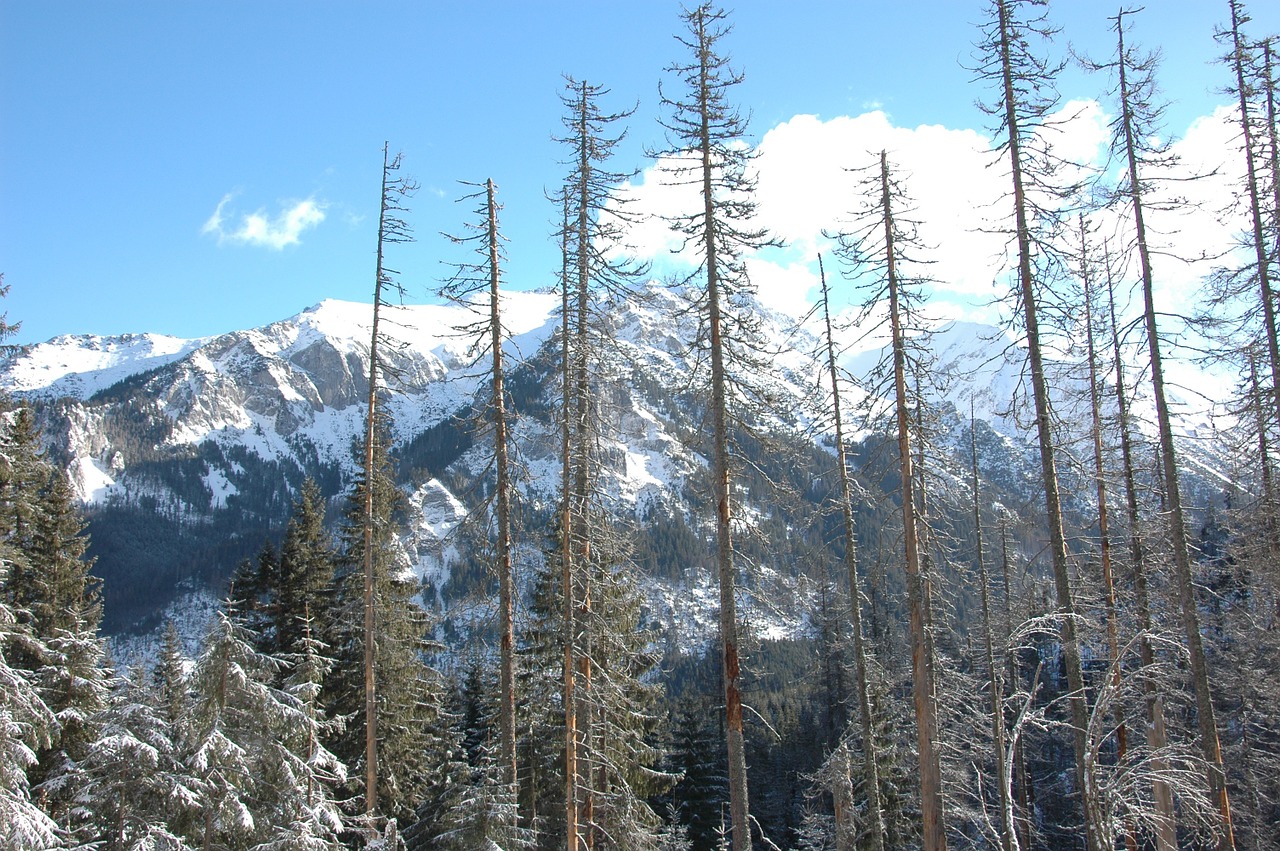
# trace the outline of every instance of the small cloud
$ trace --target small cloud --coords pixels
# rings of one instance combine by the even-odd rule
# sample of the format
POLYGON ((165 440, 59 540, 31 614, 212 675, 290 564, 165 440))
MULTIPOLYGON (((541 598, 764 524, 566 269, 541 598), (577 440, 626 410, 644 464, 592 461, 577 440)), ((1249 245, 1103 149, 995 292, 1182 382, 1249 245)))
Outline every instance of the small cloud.
MULTIPOLYGON (((213 213, 203 226, 201 233, 215 235, 219 243, 230 242, 280 250, 289 245, 300 243, 302 233, 324 222, 326 204, 311 198, 296 202, 271 217, 263 208, 249 214, 239 215, 239 222, 228 227, 226 209, 236 193, 228 193, 221 200, 213 213)), ((237 215, 232 213, 230 218, 234 221, 237 215)))

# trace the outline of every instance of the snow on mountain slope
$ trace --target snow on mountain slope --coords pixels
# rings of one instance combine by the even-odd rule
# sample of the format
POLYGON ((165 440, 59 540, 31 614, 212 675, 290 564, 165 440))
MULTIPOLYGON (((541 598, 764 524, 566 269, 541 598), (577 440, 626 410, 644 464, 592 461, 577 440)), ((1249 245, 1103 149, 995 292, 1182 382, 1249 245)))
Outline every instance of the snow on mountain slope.
POLYGON ((54 398, 66 396, 83 399, 130 376, 168 364, 183 357, 201 345, 203 340, 186 340, 161 334, 128 334, 112 337, 81 335, 56 337, 46 342, 25 347, 0 374, 0 387, 11 394, 54 398))
MULTIPOLYGON (((174 569, 174 559, 200 563, 194 588, 217 588, 237 559, 249 556, 279 529, 304 476, 323 482, 333 520, 358 471, 354 448, 364 430, 371 306, 329 299, 277 323, 192 342, 146 334, 110 339, 62 337, 21 351, 0 373, 0 385, 43 406, 47 440, 89 508, 104 574, 116 571, 107 588, 148 584, 134 576, 140 571, 171 572, 192 588, 191 568, 174 569)), ((599 386, 601 490, 608 512, 640 526, 654 513, 683 518, 688 549, 706 544, 706 458, 702 455, 705 361, 695 347, 700 321, 681 295, 655 283, 637 297, 601 306, 603 345, 593 371, 599 386)), ((425 581, 440 608, 461 604, 457 587, 484 588, 454 534, 469 510, 482 505, 490 471, 482 419, 486 406, 484 343, 455 330, 485 318, 459 305, 420 305, 386 310, 382 328, 398 343, 387 348, 394 447, 411 512, 403 539, 404 566, 425 581)), ((951 322, 929 339, 935 371, 948 378, 934 397, 953 404, 956 440, 974 395, 977 415, 1001 435, 993 460, 1026 505, 1034 502, 1029 420, 1012 402, 1025 396, 1023 351, 996 328, 951 322)), ((546 350, 558 327, 558 294, 504 293, 508 389, 520 399, 511 429, 519 492, 531 512, 547 511, 558 497, 560 470, 556 354, 546 350)), ((736 376, 768 396, 768 407, 745 411, 760 425, 785 432, 799 451, 817 450, 817 467, 825 467, 827 377, 820 341, 785 317, 755 306, 763 362, 736 376)), ((735 511, 739 530, 761 529, 765 545, 744 568, 744 609, 761 635, 788 635, 804 629, 805 578, 768 547, 768 535, 789 534, 764 490, 740 489, 735 511)), ((650 616, 691 641, 714 624, 711 575, 692 566, 669 565, 645 587, 650 616)), ((846 358, 845 365, 860 383, 846 383, 846 416, 852 420, 867 395, 885 392, 865 380, 882 349, 846 358)), ((1085 386, 1064 366, 1055 377, 1055 391, 1085 386)), ((845 424, 858 441, 880 426, 873 422, 845 424)), ((156 614, 149 610, 125 618, 121 630, 156 614)), ((1184 433, 1202 427, 1183 419, 1184 433)))

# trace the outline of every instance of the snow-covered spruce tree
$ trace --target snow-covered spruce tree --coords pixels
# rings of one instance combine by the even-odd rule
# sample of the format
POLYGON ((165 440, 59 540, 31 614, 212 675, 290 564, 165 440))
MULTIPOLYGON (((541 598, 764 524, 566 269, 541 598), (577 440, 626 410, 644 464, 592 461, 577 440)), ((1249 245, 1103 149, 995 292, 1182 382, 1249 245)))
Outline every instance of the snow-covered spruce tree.
POLYGON ((29 576, 38 579, 38 590, 31 596, 32 628, 45 648, 37 682, 45 702, 58 718, 58 733, 53 747, 40 754, 40 767, 30 776, 39 778, 40 795, 47 809, 61 824, 78 797, 67 776, 90 742, 98 736, 93 716, 109 703, 104 643, 97 632, 102 613, 97 579, 88 575, 93 561, 85 556, 89 541, 75 498, 64 472, 49 466, 47 483, 40 493, 29 557, 34 569, 29 576))
MULTIPOLYGON (((1085 732, 1088 718, 1073 583, 1068 559, 1056 455, 1057 447, 1043 349, 1056 296, 1049 287, 1057 257, 1052 242, 1061 226, 1061 207, 1077 188, 1066 174, 1069 165, 1053 153, 1044 135, 1059 100, 1053 84, 1059 68, 1044 55, 1056 31, 1047 21, 1045 0, 995 0, 989 3, 978 46, 976 75, 996 92, 992 103, 983 107, 994 120, 1001 155, 1006 156, 1011 180, 1012 237, 1017 249, 1017 266, 1011 283, 1010 300, 1017 308, 1027 343, 1028 368, 1034 405, 1057 615, 1061 620, 1062 640, 1067 678, 1076 774, 1075 789, 1085 796, 1084 769, 1086 754, 1085 732)), ((1102 851, 1101 840, 1086 800, 1078 807, 1089 851, 1102 851)))
POLYGON ((334 847, 346 831, 343 812, 337 800, 337 790, 347 778, 347 767, 323 745, 324 734, 342 722, 329 719, 320 700, 324 682, 332 668, 326 645, 313 634, 309 617, 310 603, 304 603, 302 614, 298 616, 300 632, 291 644, 291 650, 283 658, 289 669, 281 690, 293 698, 303 717, 291 726, 286 742, 289 759, 283 767, 279 782, 297 787, 290 795, 283 797, 273 821, 271 837, 254 851, 323 851, 334 847))
POLYGON ((724 812, 729 803, 727 765, 723 742, 723 723, 713 702, 704 698, 686 698, 669 723, 671 739, 664 764, 668 771, 679 778, 671 789, 661 797, 672 820, 684 826, 692 847, 700 851, 715 847, 724 812))
MULTIPOLYGON (((228 615, 252 634, 258 651, 287 660, 294 659, 305 652, 304 645, 327 632, 322 617, 326 610, 336 559, 332 537, 324 526, 324 499, 314 481, 307 479, 302 487, 278 550, 268 540, 255 558, 242 561, 232 576, 226 609, 228 615)), ((289 673, 290 665, 280 669, 275 685, 281 686, 289 673)))
MULTIPOLYGON (((0 846, 24 851, 57 847, 61 844, 59 827, 33 802, 26 770, 36 763, 36 750, 47 746, 56 727, 54 715, 44 703, 26 672, 9 664, 8 653, 13 646, 28 646, 29 640, 25 625, 19 621, 8 601, 8 571, 18 554, 6 540, 0 539, 0 595, 0 846)), ((6 452, 1 458, 8 462, 11 458, 6 452)))
MULTIPOLYGON (((544 568, 534 574, 528 612, 520 632, 517 658, 519 746, 518 761, 521 773, 519 808, 522 826, 533 832, 539 851, 554 851, 568 847, 567 836, 576 823, 566 813, 576 816, 576 808, 566 808, 566 797, 572 798, 572 787, 565 782, 567 742, 564 683, 573 681, 574 667, 565 665, 565 620, 562 564, 562 536, 556 521, 545 547, 550 552, 544 568)), ((558 511, 557 521, 564 516, 558 511)), ((576 778, 576 767, 571 777, 576 778)))
POLYGON ((201 801, 198 782, 184 763, 180 748, 186 716, 180 722, 164 708, 160 691, 147 682, 140 668, 130 680, 113 682, 111 702, 92 719, 98 734, 75 765, 68 785, 76 792, 75 804, 66 823, 79 845, 100 847, 104 851, 127 851, 147 847, 184 849, 198 846, 201 801))
POLYGON ((657 707, 663 686, 652 677, 657 663, 651 648, 653 636, 641 621, 643 598, 637 586, 627 547, 611 546, 608 538, 597 538, 590 563, 593 605, 586 628, 592 632, 589 657, 590 688, 580 703, 590 713, 594 735, 589 746, 580 753, 582 779, 594 803, 583 826, 595 835, 594 847, 634 851, 647 848, 654 842, 661 823, 647 801, 670 784, 672 778, 656 770, 663 753, 655 744, 658 722, 657 707))
POLYGON ((157 709, 165 723, 175 727, 188 714, 189 690, 187 679, 188 660, 184 652, 177 626, 173 620, 168 620, 165 625, 157 660, 151 671, 150 684, 154 692, 157 709))
POLYGON ((23 406, 4 411, 0 423, 0 497, 0 538, 9 546, 8 576, 4 586, 4 600, 24 630, 15 634, 6 652, 11 664, 33 676, 42 667, 44 650, 40 640, 61 616, 34 553, 37 529, 42 508, 40 495, 49 479, 49 468, 40 452, 38 430, 31 408, 23 406))
POLYGON ((711 422, 710 449, 715 513, 720 635, 730 790, 730 827, 735 851, 746 851, 752 845, 743 729, 741 668, 736 594, 737 570, 734 553, 730 433, 735 420, 731 372, 750 352, 752 318, 741 309, 743 297, 753 292, 745 268, 744 253, 771 243, 766 233, 752 226, 754 182, 746 172, 752 154, 744 144, 747 122, 729 98, 743 76, 731 68, 723 44, 730 31, 725 11, 709 2, 703 2, 681 14, 687 33, 676 38, 688 51, 688 58, 667 67, 683 91, 671 95, 660 87, 660 99, 666 113, 667 148, 658 155, 669 158, 672 179, 695 186, 701 206, 671 221, 676 229, 687 236, 698 257, 698 267, 685 282, 701 278, 706 286, 698 300, 702 325, 699 337, 710 363, 708 411, 711 422))
MULTIPOLYGON (((270 685, 280 661, 255 650, 251 635, 220 613, 210 628, 203 650, 190 676, 191 692, 190 718, 186 725, 183 751, 203 821, 192 843, 205 848, 338 848, 343 822, 333 795, 333 785, 343 777, 341 765, 318 748, 319 718, 308 702, 312 689, 302 688, 303 699, 270 685)), ((303 678, 314 679, 314 672, 303 665, 303 678)))
POLYGON ((274 627, 272 612, 275 602, 275 590, 279 577, 279 556, 273 543, 265 540, 256 557, 243 559, 236 567, 231 576, 224 611, 240 626, 253 636, 258 650, 269 654, 274 649, 274 627))
MULTIPOLYGON (((655 745, 661 685, 653 682, 652 634, 641 624, 641 599, 626 552, 616 548, 621 541, 596 529, 588 563, 578 562, 578 568, 590 570, 593 606, 588 612, 576 611, 573 619, 592 635, 591 645, 579 645, 587 664, 576 680, 579 690, 589 677, 589 695, 575 697, 575 708, 590 715, 594 735, 578 751, 579 783, 590 806, 580 807, 580 848, 590 836, 593 848, 642 849, 653 846, 662 824, 648 802, 675 779, 659 769, 664 753, 655 745)), ((526 773, 562 779, 564 718, 562 693, 551 692, 559 667, 564 614, 561 604, 559 550, 548 555, 548 571, 539 576, 530 610, 530 625, 524 634, 525 676, 529 681, 521 727, 528 725, 526 773)), ((531 789, 547 827, 538 838, 540 848, 564 847, 566 841, 561 831, 564 784, 543 783, 541 793, 531 789)), ((535 822, 526 803, 526 823, 535 822)))
MULTIPOLYGON (((508 850, 532 845, 530 832, 517 827, 518 820, 516 788, 503 779, 504 761, 499 752, 497 707, 499 689, 490 680, 490 666, 476 655, 466 664, 462 682, 453 684, 448 714, 461 735, 462 755, 452 784, 457 794, 451 799, 443 802, 451 811, 446 819, 432 819, 430 813, 420 809, 418 823, 405 833, 409 851, 419 848, 457 849, 463 851, 480 848, 508 850), (447 829, 434 834, 420 829, 443 821, 447 829)), ((529 790, 522 784, 519 791, 526 795, 529 790)))
POLYGON ((320 619, 325 609, 325 599, 332 582, 336 557, 332 537, 324 525, 325 500, 315 482, 308 478, 303 484, 281 542, 272 597, 268 610, 271 626, 272 641, 269 646, 271 652, 289 660, 301 658, 314 650, 314 642, 327 632, 326 625, 320 619))
POLYGON ((37 687, 46 706, 55 713, 58 720, 50 746, 40 749, 38 764, 27 773, 45 809, 56 821, 64 819, 74 792, 66 787, 66 774, 94 735, 90 718, 107 703, 104 649, 97 632, 102 613, 97 580, 89 575, 93 560, 87 558, 88 536, 65 473, 51 465, 39 451, 39 434, 30 408, 22 407, 3 415, 0 427, 4 463, 0 464, 0 531, 11 549, 10 574, 2 593, 22 625, 5 652, 37 687))

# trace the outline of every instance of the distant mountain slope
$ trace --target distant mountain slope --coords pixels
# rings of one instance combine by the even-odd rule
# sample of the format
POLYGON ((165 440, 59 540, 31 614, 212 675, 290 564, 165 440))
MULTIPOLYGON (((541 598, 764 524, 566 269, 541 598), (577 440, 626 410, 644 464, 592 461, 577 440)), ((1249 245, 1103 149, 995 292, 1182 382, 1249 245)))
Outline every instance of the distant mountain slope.
MULTIPOLYGON (((327 300, 286 320, 192 342, 155 335, 63 337, 25 348, 0 371, 0 387, 37 405, 50 453, 66 468, 86 505, 98 573, 106 579, 107 628, 115 633, 152 630, 166 607, 185 592, 219 595, 233 566, 279 535, 304 477, 318 481, 335 521, 357 468, 353 449, 363 430, 370 306, 327 300)), ((605 306, 602 333, 608 341, 597 365, 606 505, 633 534, 654 624, 689 639, 711 634, 712 574, 707 567, 709 513, 699 356, 692 347, 699 325, 676 294, 655 285, 639 297, 605 306)), ((482 430, 485 384, 472 341, 456 331, 476 318, 458 306, 414 306, 390 311, 387 327, 398 343, 386 354, 395 377, 391 402, 399 474, 413 510, 402 542, 405 564, 426 582, 425 604, 439 608, 459 631, 485 616, 490 579, 459 532, 461 519, 480 504, 488 472, 482 430)), ((758 308, 763 345, 773 362, 748 379, 768 389, 770 410, 742 410, 755 428, 742 436, 739 500, 747 617, 760 635, 790 635, 803 628, 813 587, 833 552, 817 504, 829 493, 830 445, 822 409, 825 383, 816 339, 783 316, 758 308)), ((1027 525, 1027 552, 1034 552, 1038 476, 1030 441, 1017 412, 1022 354, 998 329, 952 322, 928 341, 936 370, 948 379, 933 397, 940 410, 930 449, 940 483, 938 522, 963 525, 966 510, 969 397, 974 396, 990 499, 1020 507, 1027 525)), ((559 482, 555 333, 559 295, 533 292, 504 295, 518 465, 525 585, 540 561, 559 482)), ((893 477, 887 473, 883 420, 863 422, 853 454, 867 498, 859 507, 860 534, 892 551, 893 477)), ((1063 365, 1057 385, 1069 428, 1082 422, 1068 397, 1084 385, 1063 365)), ((1072 502, 1083 519, 1091 497, 1086 479, 1072 471, 1072 502)), ((847 360, 851 372, 863 379, 882 352, 867 352, 847 360)), ((1202 475, 1221 469, 1212 452, 1190 447, 1202 475)), ((875 386, 850 390, 849 411, 875 386)), ((1187 420, 1184 434, 1203 426, 1187 420)))

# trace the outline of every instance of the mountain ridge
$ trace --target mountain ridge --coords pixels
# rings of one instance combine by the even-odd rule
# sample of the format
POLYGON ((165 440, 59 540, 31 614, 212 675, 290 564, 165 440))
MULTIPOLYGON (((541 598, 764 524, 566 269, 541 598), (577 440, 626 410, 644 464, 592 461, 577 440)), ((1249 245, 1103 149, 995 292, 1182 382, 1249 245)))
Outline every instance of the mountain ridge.
MULTIPOLYGON (((353 447, 363 429, 371 305, 328 299, 269 325, 192 341, 155 335, 61 337, 23 349, 0 370, 0 388, 37 406, 48 450, 66 469, 86 507, 99 573, 107 580, 108 630, 117 633, 152 629, 183 587, 216 595, 236 563, 279 534, 304 477, 316 478, 329 502, 331 522, 359 467, 353 447)), ((402 543, 405 566, 426 583, 423 603, 447 615, 468 608, 463 588, 484 589, 485 581, 451 532, 483 503, 467 493, 483 492, 487 455, 477 428, 486 403, 479 349, 455 331, 477 317, 463 305, 425 305, 393 309, 387 326, 398 343, 386 352, 396 378, 389 399, 400 478, 412 508, 402 543)), ((600 385, 602 484, 608 509, 627 527, 652 537, 654 523, 673 522, 699 537, 707 463, 699 450, 698 321, 675 293, 653 284, 641 297, 613 302, 601 311, 602 352, 595 376, 600 385)), ((503 316, 507 328, 519 495, 534 523, 555 503, 558 478, 554 338, 560 297, 552 292, 504 293, 503 316)), ((977 413, 999 440, 987 441, 989 486, 1010 504, 1035 504, 1034 454, 1014 415, 1000 415, 1018 378, 1017 348, 1000 330, 970 323, 940 328, 934 361, 944 373, 977 381, 986 403, 977 413), (1004 355, 996 358, 988 338, 1000 340, 1004 355)), ((774 398, 775 411, 747 411, 765 431, 776 432, 818 477, 832 456, 821 410, 827 384, 816 336, 757 306, 765 349, 776 354, 757 379, 774 398)), ((787 547, 744 554, 749 615, 764 636, 802 632, 811 567, 788 563, 787 547)), ((654 565, 645 589, 653 622, 675 632, 711 630, 709 585, 692 563, 654 565)), ((935 450, 949 458, 938 465, 958 493, 966 487, 968 398, 976 394, 955 382, 934 397, 945 410, 935 450)), ((740 486, 740 525, 763 536, 792 534, 797 509, 780 507, 766 482, 751 481, 740 486)), ((747 465, 796 475, 765 446, 747 465)), ((855 442, 871 447, 880 440, 876 419, 853 429, 855 442)), ((863 372, 882 352, 844 357, 846 368, 863 372)), ((850 385, 848 411, 867 399, 867 391, 850 385)), ((1090 499, 1082 483, 1074 498, 1081 511, 1090 499)), ((869 448, 854 464, 882 464, 869 448)), ((893 501, 892 493, 871 489, 867 499, 893 501)), ((540 559, 536 543, 523 557, 532 565, 540 559)))

